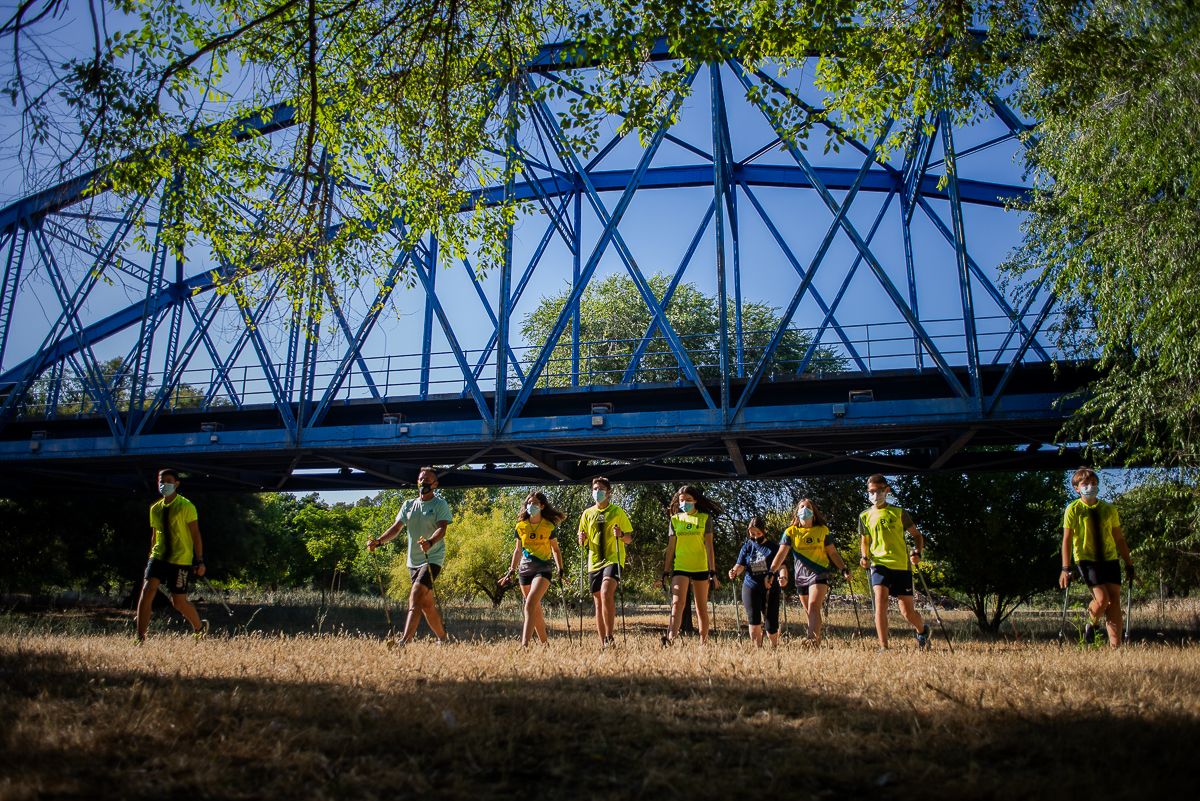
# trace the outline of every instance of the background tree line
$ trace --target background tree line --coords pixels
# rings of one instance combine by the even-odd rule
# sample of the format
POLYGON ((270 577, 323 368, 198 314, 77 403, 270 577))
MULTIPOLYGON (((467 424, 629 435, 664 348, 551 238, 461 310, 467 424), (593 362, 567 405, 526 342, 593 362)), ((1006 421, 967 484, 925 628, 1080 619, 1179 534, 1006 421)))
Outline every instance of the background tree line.
MULTIPOLYGON (((1053 587, 1058 568, 1062 509, 1069 498, 1064 475, 1056 471, 985 474, 934 474, 894 480, 895 501, 911 511, 928 540, 927 560, 930 580, 938 593, 958 598, 973 611, 982 630, 995 632, 1017 605, 1053 587)), ((367 538, 386 529, 410 491, 383 490, 354 504, 323 502, 318 495, 193 493, 183 490, 199 507, 210 576, 222 586, 262 590, 304 588, 337 593, 385 594, 401 600, 408 592, 403 543, 371 555, 362 546, 367 538)), ((7 567, 0 581, 4 593, 37 592, 66 587, 124 597, 136 587, 149 549, 148 499, 136 497, 115 501, 68 495, 60 498, 0 499, 0 559, 7 567)), ((1200 584, 1200 543, 1190 523, 1200 504, 1194 489, 1173 477, 1158 474, 1115 497, 1141 577, 1157 592, 1159 578, 1171 594, 1185 594, 1200 584)), ((528 488, 501 489, 443 490, 454 514, 439 592, 452 601, 502 603, 496 580, 506 571, 514 545, 513 526, 528 488)), ((752 513, 767 512, 773 538, 790 522, 790 510, 801 497, 813 497, 828 516, 839 548, 852 565, 857 552, 856 515, 866 507, 862 478, 823 478, 752 482, 713 482, 703 490, 727 509, 716 523, 717 563, 722 572, 732 564, 752 513)), ((614 501, 628 510, 637 535, 629 551, 627 594, 632 599, 662 600, 658 584, 668 532, 666 508, 676 487, 664 484, 621 485, 617 476, 614 501)), ((568 517, 558 532, 569 575, 566 593, 577 595, 580 551, 574 537, 579 514, 591 503, 589 485, 540 487, 568 517)), ((861 573, 855 573, 854 592, 866 591, 861 573)))

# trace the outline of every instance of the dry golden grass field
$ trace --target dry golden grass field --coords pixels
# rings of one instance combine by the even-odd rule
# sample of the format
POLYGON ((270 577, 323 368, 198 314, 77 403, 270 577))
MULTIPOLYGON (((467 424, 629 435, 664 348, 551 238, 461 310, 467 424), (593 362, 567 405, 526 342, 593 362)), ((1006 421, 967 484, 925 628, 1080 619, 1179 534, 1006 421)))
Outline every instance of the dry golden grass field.
MULTIPOLYGON (((520 650, 511 625, 491 620, 488 635, 440 646, 426 640, 391 650, 378 634, 220 634, 196 643, 175 625, 157 627, 143 647, 133 646, 127 629, 80 631, 9 621, 0 634, 0 799, 407 798, 853 798, 904 799, 1193 797, 1192 772, 1200 739, 1200 648, 1142 642, 1123 650, 1059 648, 1043 636, 989 644, 962 638, 951 655, 939 636, 931 653, 918 653, 911 638, 898 630, 891 653, 877 654, 872 640, 857 640, 842 612, 826 645, 815 652, 794 641, 759 651, 732 635, 732 611, 724 610, 724 636, 701 648, 693 639, 663 650, 657 638, 661 615, 631 615, 628 641, 607 651, 563 637, 561 615, 549 646, 520 650)), ((462 615, 451 631, 473 631, 462 615)))

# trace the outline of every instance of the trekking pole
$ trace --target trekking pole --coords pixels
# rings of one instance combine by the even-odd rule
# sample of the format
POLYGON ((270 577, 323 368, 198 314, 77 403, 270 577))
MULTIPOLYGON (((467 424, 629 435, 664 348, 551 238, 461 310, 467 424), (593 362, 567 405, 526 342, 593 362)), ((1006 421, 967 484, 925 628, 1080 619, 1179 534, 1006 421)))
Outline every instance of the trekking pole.
POLYGON ((1058 642, 1059 648, 1061 651, 1065 637, 1065 628, 1067 620, 1067 611, 1069 595, 1069 577, 1068 584, 1063 590, 1063 598, 1060 628, 1058 635, 1058 642))
POLYGON ((857 599, 857 595, 853 587, 852 581, 852 574, 847 569, 847 572, 851 577, 846 579, 848 590, 851 596, 856 620, 856 634, 861 641, 862 636, 861 625, 861 621, 859 613, 859 605, 857 599))
POLYGON ((393 625, 390 613, 390 610, 384 587, 382 572, 377 557, 373 557, 373 561, 382 602, 384 612, 390 635, 393 629, 393 625))
POLYGON ((563 574, 560 569, 557 576, 560 593, 560 598, 566 630, 567 640, 570 641, 571 636, 569 620, 570 615, 567 606, 565 586, 563 579, 563 574))
POLYGON ((716 632, 716 615, 715 588, 716 578, 710 578, 709 585, 710 624, 710 636, 716 632))
POLYGON ((790 631, 788 621, 788 594, 785 587, 781 587, 781 603, 783 610, 783 628, 782 637, 790 638, 790 631))
POLYGON ((741 582, 736 576, 732 583, 734 594, 734 599, 735 613, 737 622, 738 634, 739 639, 742 631, 741 608, 740 601, 741 592, 740 590, 741 582))
POLYGON ((1127 645, 1130 641, 1130 632, 1132 608, 1132 603, 1134 587, 1134 577, 1132 569, 1127 569, 1127 573, 1129 578, 1129 587, 1126 602, 1126 608, 1124 625, 1123 640, 1127 645))
POLYGON ((219 603, 223 606, 229 617, 234 617, 234 613, 230 607, 226 603, 222 597, 213 586, 206 576, 199 576, 200 580, 203 581, 208 590, 217 597, 219 603))
MULTIPOLYGON (((622 641, 623 645, 627 645, 627 637, 625 613, 623 564, 624 561, 621 535, 614 535, 617 554, 618 593, 620 597, 622 641)), ((607 526, 607 510, 605 508, 602 526, 607 526)))
POLYGON ((622 638, 623 644, 627 644, 627 638, 625 614, 625 602, 623 589, 624 581, 620 580, 618 583, 618 592, 620 596, 621 616, 621 622, 622 638))
POLYGON ((671 574, 663 574, 661 582, 667 602, 669 611, 669 618, 667 631, 661 638, 661 643, 664 647, 670 645, 672 641, 670 636, 675 626, 675 609, 672 597, 672 584, 667 581, 671 574))
POLYGON ((585 552, 581 545, 580 552, 580 585, 579 608, 579 619, 580 645, 583 646, 584 611, 583 613, 585 593, 585 552))
POLYGON ((933 601, 933 597, 928 588, 926 580, 922 571, 918 569, 914 571, 919 577, 922 589, 926 596, 931 610, 933 612, 949 648, 950 652, 954 654, 953 646, 942 619, 933 601))

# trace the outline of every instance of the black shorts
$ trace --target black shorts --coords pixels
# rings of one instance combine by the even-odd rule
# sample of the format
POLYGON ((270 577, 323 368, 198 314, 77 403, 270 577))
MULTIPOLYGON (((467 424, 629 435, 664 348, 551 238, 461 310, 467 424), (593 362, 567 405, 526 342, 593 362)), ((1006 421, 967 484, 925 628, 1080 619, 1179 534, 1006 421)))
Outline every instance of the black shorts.
POLYGON ((708 581, 711 577, 708 571, 690 571, 674 570, 672 573, 672 577, 683 576, 688 578, 693 581, 708 581))
POLYGON ((762 584, 752 584, 748 582, 742 582, 742 602, 749 624, 755 626, 763 624, 764 616, 766 632, 773 635, 779 631, 779 613, 781 593, 778 582, 772 582, 772 586, 768 589, 762 584))
POLYGON ((611 564, 601 569, 589 573, 592 594, 599 593, 604 579, 609 578, 619 582, 621 579, 621 570, 619 566, 615 564, 611 564))
POLYGON ((892 597, 911 597, 913 593, 913 578, 910 570, 900 570, 876 565, 871 568, 871 586, 884 586, 892 597))
POLYGON ((173 595, 178 594, 186 595, 188 591, 188 583, 192 570, 191 566, 172 564, 165 561, 151 558, 148 562, 144 574, 144 580, 155 579, 173 595))
POLYGON ((1121 585, 1122 581, 1119 560, 1107 560, 1098 562, 1094 561, 1080 561, 1077 566, 1082 578, 1088 587, 1093 587, 1105 584, 1121 585))
POLYGON ((434 581, 437 577, 441 570, 441 565, 427 563, 418 567, 409 567, 410 579, 413 584, 421 584, 432 590, 434 581))
POLYGON ((522 562, 519 566, 518 577, 520 585, 525 586, 531 585, 535 578, 541 577, 551 582, 553 578, 553 567, 547 565, 531 562, 522 562))

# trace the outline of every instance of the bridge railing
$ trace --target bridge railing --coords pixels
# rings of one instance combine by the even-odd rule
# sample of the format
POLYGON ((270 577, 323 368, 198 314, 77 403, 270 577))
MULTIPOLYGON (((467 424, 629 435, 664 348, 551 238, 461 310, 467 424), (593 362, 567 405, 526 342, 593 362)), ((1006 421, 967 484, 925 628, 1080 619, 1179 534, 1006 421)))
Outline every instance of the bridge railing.
MULTIPOLYGON (((790 326, 761 378, 768 381, 786 380, 800 373, 823 375, 869 374, 877 371, 926 369, 933 363, 907 323, 899 321, 846 326, 827 330, 790 326), (809 354, 810 345, 819 334, 822 342, 809 354)), ((329 401, 335 405, 376 397, 392 399, 466 395, 474 382, 479 391, 490 392, 496 385, 495 351, 462 350, 466 373, 454 351, 367 356, 352 362, 329 401)), ((536 382, 539 389, 604 386, 690 383, 687 373, 661 333, 650 339, 616 339, 579 342, 577 358, 569 341, 555 348, 536 382)), ((166 410, 269 406, 281 399, 298 403, 303 381, 282 362, 271 365, 280 382, 274 383, 259 363, 223 369, 214 366, 185 369, 163 405, 166 410)), ((26 419, 100 416, 102 412, 74 377, 42 376, 17 406, 17 416, 26 419)), ((1006 364, 1018 355, 1023 338, 1006 315, 975 318, 980 364, 1006 364)), ((921 320, 926 333, 947 363, 958 367, 968 363, 962 318, 921 320)), ((743 331, 741 351, 731 330, 728 361, 731 377, 754 375, 774 331, 743 331)), ((681 337, 689 359, 701 380, 715 382, 720 379, 719 335, 714 332, 681 337)), ((312 367, 313 403, 319 403, 336 379, 341 359, 319 359, 312 367)), ((511 349, 519 363, 508 367, 510 390, 522 386, 541 346, 522 346, 511 349)), ((128 376, 115 367, 107 379, 121 411, 128 412, 128 376)), ((1043 343, 1043 351, 1025 350, 1023 361, 1039 362, 1062 355, 1043 343)), ((152 375, 146 397, 152 400, 166 375, 152 375)), ((1027 330, 1036 325, 1033 314, 1022 321, 1027 330)))

